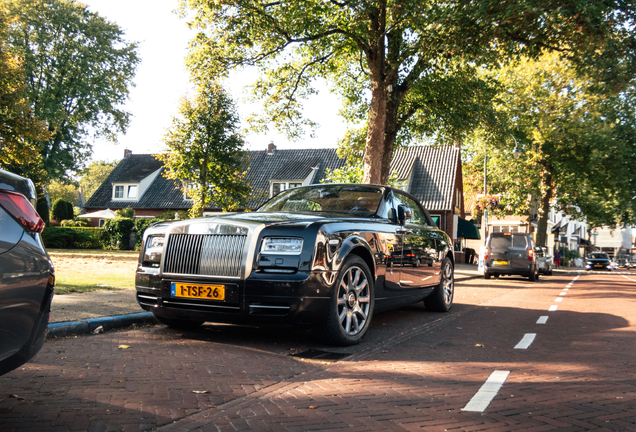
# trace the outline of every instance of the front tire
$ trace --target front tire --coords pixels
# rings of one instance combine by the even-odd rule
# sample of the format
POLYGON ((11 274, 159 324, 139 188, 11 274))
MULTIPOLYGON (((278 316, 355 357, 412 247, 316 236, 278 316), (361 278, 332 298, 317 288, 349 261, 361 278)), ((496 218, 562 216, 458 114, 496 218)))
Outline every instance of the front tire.
POLYGON ((331 345, 347 346, 356 344, 360 342, 368 330, 374 310, 374 284, 371 273, 365 261, 356 255, 348 257, 342 267, 332 291, 329 309, 323 322, 318 325, 317 331, 322 340, 331 345))
POLYGON ((442 276, 439 284, 429 296, 424 299, 425 307, 429 310, 440 312, 448 312, 452 306, 454 294, 454 268, 450 258, 445 258, 442 264, 442 276))

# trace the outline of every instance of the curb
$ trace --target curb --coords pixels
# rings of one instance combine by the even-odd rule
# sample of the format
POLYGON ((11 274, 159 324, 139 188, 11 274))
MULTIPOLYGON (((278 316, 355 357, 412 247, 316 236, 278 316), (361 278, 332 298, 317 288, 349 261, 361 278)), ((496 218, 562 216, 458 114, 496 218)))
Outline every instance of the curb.
POLYGON ((48 325, 48 332, 46 340, 69 336, 78 335, 92 334, 94 330, 101 326, 104 331, 109 330, 127 327, 133 324, 146 323, 158 323, 152 312, 139 313, 123 315, 95 318, 72 322, 64 322, 52 323, 48 325))

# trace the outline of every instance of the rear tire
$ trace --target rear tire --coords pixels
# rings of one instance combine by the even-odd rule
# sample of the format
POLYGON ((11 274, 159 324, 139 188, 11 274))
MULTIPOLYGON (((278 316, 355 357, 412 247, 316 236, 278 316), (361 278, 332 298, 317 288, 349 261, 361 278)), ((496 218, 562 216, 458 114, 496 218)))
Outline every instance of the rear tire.
POLYGON ((154 314, 156 319, 163 324, 167 325, 168 327, 180 330, 193 330, 199 327, 203 324, 203 321, 194 321, 182 319, 170 318, 163 317, 156 314, 154 314))
POLYGON ((489 279, 491 278, 491 274, 487 272, 485 272, 484 275, 485 279, 489 279))
POLYGON ((536 270, 532 272, 529 277, 529 280, 533 282, 538 281, 539 277, 538 271, 536 270))
POLYGON ((454 268, 450 258, 445 258, 442 264, 442 274, 440 282, 438 285, 430 295, 424 299, 425 307, 429 310, 440 312, 448 312, 452 306, 454 294, 454 268))
POLYGON ((368 330, 374 310, 374 282, 370 271, 365 261, 359 257, 352 254, 344 263, 333 286, 331 296, 329 309, 323 321, 319 323, 316 329, 319 337, 328 344, 332 345, 347 346, 359 343, 368 330))

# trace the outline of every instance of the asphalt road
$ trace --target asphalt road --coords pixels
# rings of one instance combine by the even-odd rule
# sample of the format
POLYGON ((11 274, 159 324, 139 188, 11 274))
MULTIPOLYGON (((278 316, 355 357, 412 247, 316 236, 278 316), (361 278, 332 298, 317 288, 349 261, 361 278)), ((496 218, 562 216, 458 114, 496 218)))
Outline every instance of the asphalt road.
POLYGON ((195 332, 182 333, 160 325, 49 341, 31 363, 0 378, 0 431, 85 431, 277 430, 292 431, 319 430, 491 430, 636 430, 636 272, 618 272, 544 277, 536 284, 520 278, 470 280, 456 286, 455 306, 448 314, 430 313, 418 304, 375 316, 369 333, 360 345, 344 349, 325 346, 315 340, 307 329, 249 328, 225 325, 207 325, 195 332), (339 360, 297 358, 291 354, 323 352, 344 356, 339 360))

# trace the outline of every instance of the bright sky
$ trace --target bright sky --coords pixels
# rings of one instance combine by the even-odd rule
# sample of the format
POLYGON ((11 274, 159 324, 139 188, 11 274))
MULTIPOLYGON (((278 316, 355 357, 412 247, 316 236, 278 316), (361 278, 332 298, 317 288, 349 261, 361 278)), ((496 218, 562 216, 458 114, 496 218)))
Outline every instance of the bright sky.
MULTIPOLYGON (((158 152, 163 149, 162 137, 171 123, 172 116, 177 113, 179 101, 190 88, 188 72, 184 64, 188 43, 193 34, 186 26, 186 21, 179 18, 173 11, 178 5, 177 0, 79 0, 89 6, 90 11, 96 12, 119 25, 124 31, 126 40, 138 42, 141 61, 134 80, 136 87, 132 88, 126 110, 133 114, 127 134, 119 136, 117 145, 104 141, 95 141, 93 160, 120 160, 126 148, 137 154, 158 152)), ((307 137, 299 142, 289 142, 282 136, 272 132, 264 135, 247 134, 246 139, 249 150, 265 149, 269 141, 274 141, 278 148, 312 148, 335 147, 346 129, 337 113, 340 103, 335 96, 325 90, 305 104, 307 116, 321 125, 314 138, 307 137)), ((242 119, 255 109, 243 100, 243 88, 249 75, 245 73, 228 81, 227 86, 233 95, 242 119)))

